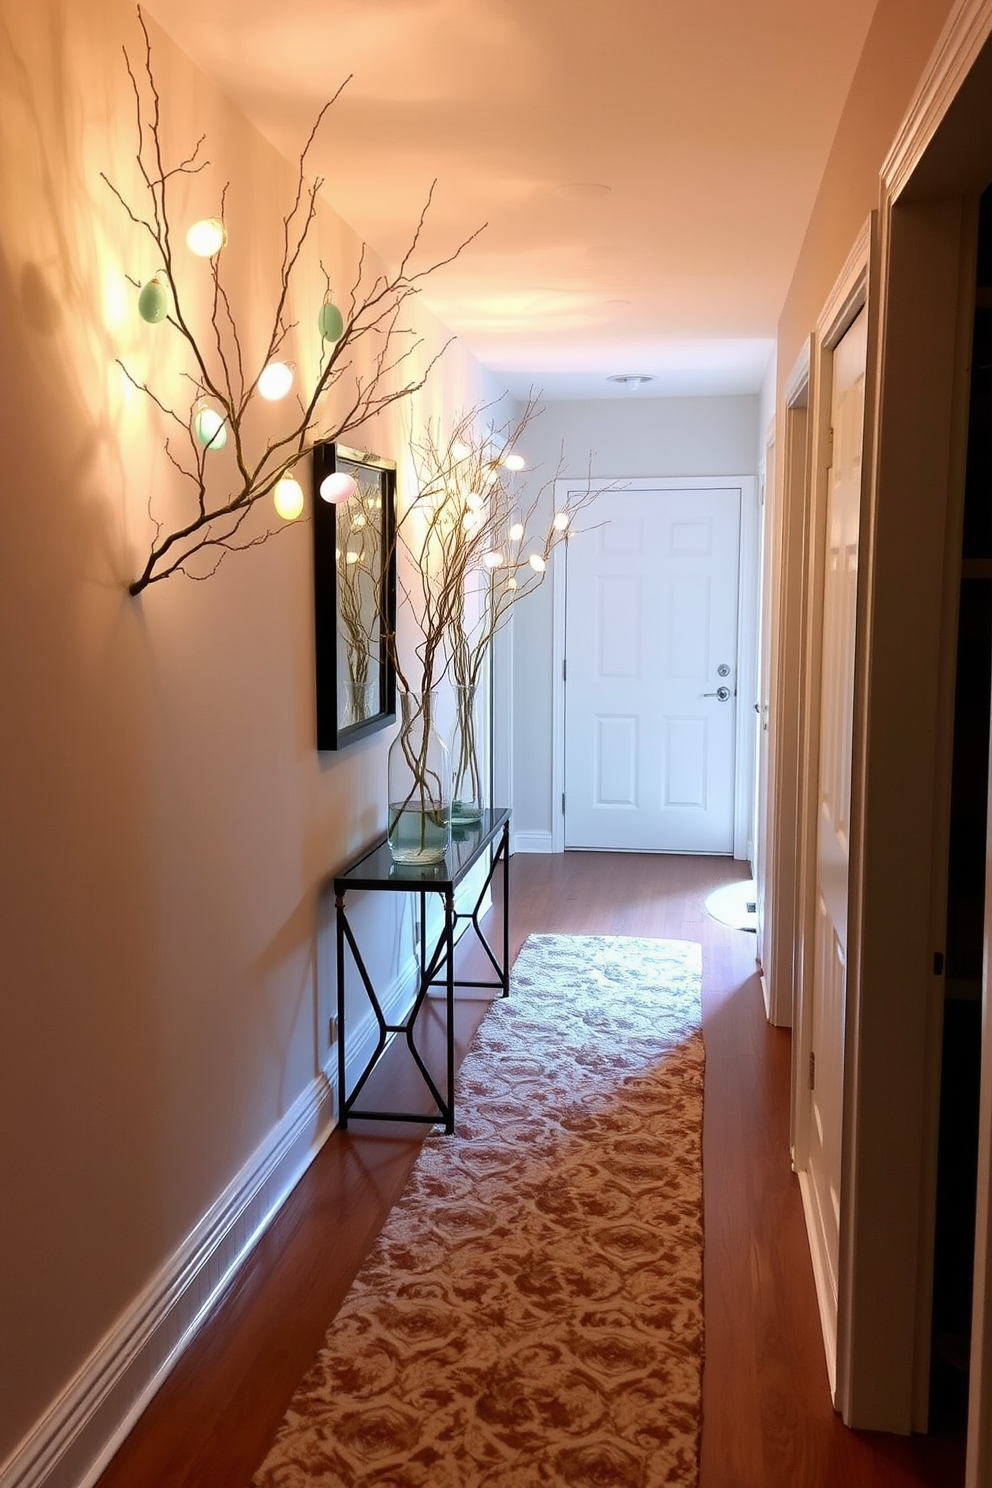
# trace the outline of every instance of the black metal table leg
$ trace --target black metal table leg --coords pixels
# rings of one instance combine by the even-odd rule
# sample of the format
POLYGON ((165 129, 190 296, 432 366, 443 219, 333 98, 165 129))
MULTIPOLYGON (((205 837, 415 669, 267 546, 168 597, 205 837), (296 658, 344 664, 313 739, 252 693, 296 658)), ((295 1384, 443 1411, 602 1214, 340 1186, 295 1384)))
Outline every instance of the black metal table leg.
POLYGON ((336 895, 336 903, 337 1022, 338 1116, 338 1124, 343 1129, 347 1129, 347 1105, 345 1089, 345 939, 345 894, 336 895))
POLYGON ((455 987, 499 988, 504 998, 509 992, 509 874, 509 812, 505 807, 485 811, 477 827, 470 828, 441 864, 419 867, 393 864, 384 838, 334 878, 336 911, 338 1116, 340 1127, 346 1128, 350 1119, 391 1120, 443 1124, 447 1134, 455 1131, 455 987), (419 898, 420 915, 416 993, 401 1021, 389 1023, 344 908, 346 890, 354 889, 413 894, 419 898), (361 1109, 355 1104, 393 1036, 401 1033, 435 1106, 429 1112, 361 1109), (366 993, 378 1029, 375 1047, 349 1094, 346 1088, 346 957, 349 950, 366 993), (446 1090, 443 1095, 416 1044, 416 1022, 432 987, 444 987, 446 1090), (469 917, 496 976, 496 981, 463 981, 456 978, 454 963, 457 921, 469 917), (488 942, 479 921, 482 904, 490 888, 501 858, 503 865, 503 925, 501 962, 488 942), (462 915, 455 907, 455 888, 489 849, 490 869, 472 910, 462 915), (432 952, 427 952, 427 898, 432 893, 440 894, 444 903, 443 923, 432 952))

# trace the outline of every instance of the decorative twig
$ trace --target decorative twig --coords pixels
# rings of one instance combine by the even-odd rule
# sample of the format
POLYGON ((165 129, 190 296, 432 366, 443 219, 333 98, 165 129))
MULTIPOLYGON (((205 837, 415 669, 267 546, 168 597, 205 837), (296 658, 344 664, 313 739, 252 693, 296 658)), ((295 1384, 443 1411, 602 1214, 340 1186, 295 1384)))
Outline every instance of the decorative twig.
MULTIPOLYGON (((223 248, 210 259, 211 293, 208 323, 199 329, 188 314, 175 265, 170 189, 176 178, 200 173, 209 164, 202 156, 204 137, 175 165, 165 162, 162 141, 162 101, 153 70, 150 34, 139 6, 138 19, 144 40, 143 78, 124 48, 125 64, 133 91, 137 135, 136 162, 149 200, 143 215, 105 174, 104 180, 128 217, 150 239, 170 303, 163 320, 177 337, 193 370, 183 373, 193 388, 193 405, 206 398, 215 409, 234 462, 218 495, 214 464, 218 456, 194 437, 188 415, 119 363, 130 382, 188 434, 192 458, 182 459, 166 444, 168 459, 195 490, 190 517, 170 529, 153 516, 154 533, 144 567, 128 588, 132 595, 178 572, 201 579, 209 574, 190 562, 204 554, 213 559, 212 574, 227 553, 260 544, 273 532, 238 535, 248 512, 275 487, 318 442, 337 442, 386 408, 420 390, 448 343, 418 372, 411 364, 422 343, 401 323, 403 307, 426 277, 454 261, 482 229, 465 238, 449 255, 420 269, 413 264, 435 188, 433 184, 397 270, 369 275, 364 243, 338 338, 323 336, 319 370, 313 385, 286 405, 292 412, 282 433, 266 442, 261 455, 252 455, 249 431, 261 372, 279 353, 296 324, 285 319, 292 282, 316 219, 321 178, 307 181, 307 162, 320 127, 348 81, 321 107, 298 159, 295 192, 282 222, 282 252, 278 285, 263 359, 257 371, 248 369, 234 308, 222 278, 223 248), (352 390, 343 408, 329 414, 327 394, 341 386, 347 372, 352 390), (378 339, 364 375, 355 364, 355 351, 369 335, 378 339)), ((225 184, 220 197, 222 214, 229 186, 225 184)), ((330 276, 320 264, 329 296, 330 276)))
POLYGON ((402 691, 427 697, 446 675, 457 687, 459 749, 454 762, 455 796, 479 801, 481 783, 472 712, 473 702, 495 634, 507 621, 513 606, 542 584, 553 549, 568 536, 577 514, 594 498, 590 481, 575 491, 545 526, 538 520, 545 496, 561 468, 526 498, 518 497, 513 455, 522 435, 541 409, 531 399, 516 422, 503 430, 485 429, 489 406, 476 407, 459 419, 446 438, 431 426, 410 449, 416 474, 415 493, 396 520, 395 541, 409 559, 397 576, 404 606, 412 613, 419 638, 414 649, 416 668, 402 655, 384 607, 381 614, 387 647, 402 691), (473 614, 472 593, 480 602, 473 614))

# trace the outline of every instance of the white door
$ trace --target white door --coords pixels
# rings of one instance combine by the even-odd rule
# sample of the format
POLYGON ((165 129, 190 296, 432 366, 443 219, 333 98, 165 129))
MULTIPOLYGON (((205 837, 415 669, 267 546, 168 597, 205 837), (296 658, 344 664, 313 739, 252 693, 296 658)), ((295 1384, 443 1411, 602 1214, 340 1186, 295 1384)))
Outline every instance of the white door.
POLYGON ((839 1232, 847 955, 849 855, 856 601, 859 540, 867 330, 866 311, 862 311, 838 344, 833 355, 831 410, 834 455, 828 476, 823 588, 823 613, 817 813, 814 958, 811 995, 811 1047, 808 1178, 818 1236, 813 1238, 822 1256, 836 1314, 839 1232))
POLYGON ((616 850, 733 853, 734 821, 738 596, 741 508, 740 487, 604 491, 585 515, 584 528, 568 540, 566 591, 565 784, 565 847, 616 850))

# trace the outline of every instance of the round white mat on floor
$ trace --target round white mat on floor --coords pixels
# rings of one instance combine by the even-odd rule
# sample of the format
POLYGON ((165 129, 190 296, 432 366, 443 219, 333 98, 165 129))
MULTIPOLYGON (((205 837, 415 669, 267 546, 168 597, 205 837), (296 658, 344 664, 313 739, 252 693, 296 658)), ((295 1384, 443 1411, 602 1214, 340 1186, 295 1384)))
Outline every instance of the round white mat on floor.
POLYGON ((756 886, 753 879, 725 885, 711 893, 705 901, 706 910, 715 919, 734 928, 755 932, 757 928, 756 903, 756 886))

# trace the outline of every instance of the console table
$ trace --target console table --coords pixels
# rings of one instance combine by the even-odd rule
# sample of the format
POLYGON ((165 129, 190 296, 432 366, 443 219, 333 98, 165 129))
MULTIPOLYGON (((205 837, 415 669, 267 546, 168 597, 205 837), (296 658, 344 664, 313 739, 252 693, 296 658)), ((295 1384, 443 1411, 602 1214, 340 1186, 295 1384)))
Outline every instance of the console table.
POLYGON ((446 1133, 454 1132, 454 991, 456 987, 494 988, 504 997, 509 993, 509 809, 495 808, 484 812, 480 823, 454 828, 452 845, 442 863, 420 866, 393 863, 385 836, 333 878, 336 908, 339 1124, 343 1130, 351 1118, 444 1124, 446 1133), (347 915, 346 896, 352 890, 414 894, 420 897, 420 927, 416 993, 400 1023, 388 1023, 347 915), (429 1113, 360 1108, 355 1104, 393 1035, 403 1035, 435 1106, 429 1113), (375 1050, 349 1093, 346 1089, 347 1024, 345 1002, 346 946, 350 951, 379 1028, 375 1050), (445 989, 446 1019, 446 1094, 442 1094, 417 1047, 415 1037, 417 1019, 432 988, 445 989), (458 980, 454 971, 455 928, 460 919, 468 919, 493 968, 495 980, 458 980), (480 909, 500 864, 502 868, 503 907, 501 960, 491 947, 479 924, 480 909), (471 911, 457 911, 454 891, 490 847, 492 859, 487 877, 471 911), (437 893, 444 903, 443 926, 431 953, 427 953, 427 895, 437 893))

